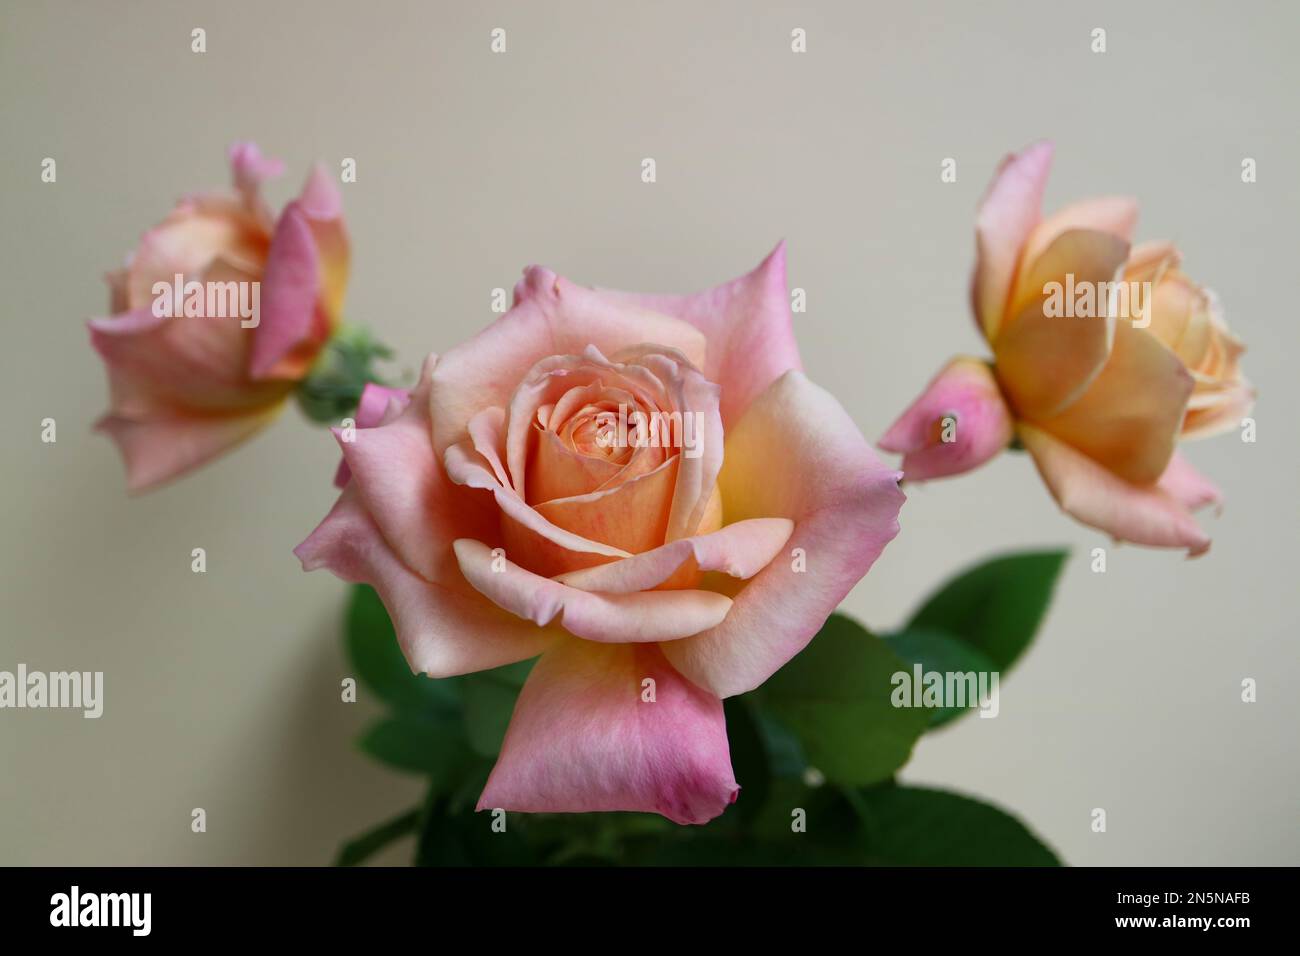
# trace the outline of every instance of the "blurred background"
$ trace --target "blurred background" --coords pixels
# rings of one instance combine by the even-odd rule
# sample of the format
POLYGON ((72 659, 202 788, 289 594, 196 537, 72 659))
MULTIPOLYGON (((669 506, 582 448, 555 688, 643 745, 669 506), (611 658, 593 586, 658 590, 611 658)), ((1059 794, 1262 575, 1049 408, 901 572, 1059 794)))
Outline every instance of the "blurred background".
MULTIPOLYGON (((647 291, 696 291, 750 270, 782 237, 789 242, 790 284, 808 295, 796 328, 809 376, 835 394, 873 442, 952 353, 985 354, 966 305, 976 204, 1001 156, 1045 136, 1058 145, 1046 206, 1090 195, 1127 192, 1141 199, 1139 237, 1177 240, 1191 275, 1218 291, 1260 394, 1256 444, 1230 434, 1186 448, 1191 462, 1222 485, 1228 501, 1207 557, 1120 547, 1060 516, 1027 457, 1008 453, 967 478, 910 488, 900 534, 844 607, 872 627, 893 628, 942 577, 995 551, 1064 544, 1073 550, 1051 612, 1029 655, 1003 683, 997 720, 966 719, 922 739, 901 778, 984 797, 1016 812, 1071 864, 1300 864, 1296 572, 1300 325, 1294 314, 1300 192, 1296 42, 1300 10, 1294 3, 776 3, 4 2, 0 10, 0 261, 4 454, 0 456, 0 669, 104 671, 105 715, 87 721, 76 711, 0 711, 0 864, 326 864, 346 837, 417 802, 422 784, 368 761, 351 743, 379 705, 340 702, 342 583, 323 573, 304 575, 290 552, 333 503, 334 441, 292 409, 252 443, 176 484, 131 501, 111 442, 89 430, 106 405, 106 381, 83 324, 107 309, 102 279, 183 193, 227 184, 226 146, 246 137, 289 164, 268 195, 277 206, 295 194, 313 161, 357 160, 357 182, 342 186, 354 252, 347 315, 378 330, 413 375, 425 353, 444 350, 489 324, 492 289, 512 286, 522 266, 538 261, 579 282, 647 291), (1109 548, 1107 573, 1090 571, 1090 549, 1109 548), (207 574, 190 572, 192 548, 207 549, 207 574), (57 419, 57 444, 39 441, 44 417, 57 419), (207 810, 207 834, 190 832, 193 807, 207 810), (1090 831, 1093 807, 1107 809, 1107 833, 1090 831), (40 181, 43 158, 57 159, 57 183, 40 181), (1258 681, 1258 703, 1240 701, 1245 677, 1258 681), (506 30, 507 53, 490 52, 490 31, 506 30), (1258 182, 1241 182, 1243 158, 1257 160, 1258 182), (207 53, 191 53, 192 29, 206 30, 207 53), (957 160, 957 182, 939 181, 944 158, 957 160), (793 29, 806 30, 807 53, 791 53, 793 29), (657 183, 640 181, 645 157, 656 159, 657 183), (1092 53, 1094 28, 1106 30, 1106 53, 1092 53)), ((389 848, 380 862, 406 862, 410 843, 389 848)))

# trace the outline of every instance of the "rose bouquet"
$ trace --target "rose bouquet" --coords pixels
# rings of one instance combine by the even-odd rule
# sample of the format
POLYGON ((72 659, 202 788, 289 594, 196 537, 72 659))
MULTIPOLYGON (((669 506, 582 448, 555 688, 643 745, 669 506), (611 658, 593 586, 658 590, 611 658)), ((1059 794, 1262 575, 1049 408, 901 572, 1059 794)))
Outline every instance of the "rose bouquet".
POLYGON ((1076 203, 1043 220, 1039 211, 1052 150, 1042 143, 1004 161, 979 211, 972 307, 993 359, 955 358, 886 434, 880 447, 904 454, 901 473, 880 461, 837 400, 803 374, 789 307, 783 244, 743 277, 695 295, 646 295, 582 286, 535 265, 525 270, 508 313, 475 336, 428 358, 410 389, 380 383, 371 363, 387 351, 339 320, 349 258, 338 190, 320 170, 275 220, 260 199, 258 183, 279 168, 248 145, 233 149, 235 194, 185 200, 111 280, 114 316, 92 323, 92 339, 108 364, 113 408, 102 424, 124 452, 131 488, 146 488, 198 465, 254 431, 294 393, 311 418, 331 424, 342 453, 337 503, 295 551, 306 570, 327 569, 354 585, 344 631, 355 678, 389 710, 359 741, 370 757, 428 778, 426 801, 344 845, 339 862, 356 863, 397 837, 415 833, 417 863, 1056 863, 1056 857, 1013 816, 967 796, 898 784, 896 777, 920 735, 972 711, 996 717, 999 682, 1035 636, 1066 554, 1057 550, 996 556, 935 589, 899 631, 877 635, 835 610, 899 532, 900 484, 967 472, 1007 447, 1027 450, 1063 511, 1119 539, 1204 553, 1210 543, 1189 512, 1222 496, 1174 452, 1175 441, 1233 427, 1254 400, 1215 298, 1181 273, 1178 253, 1165 243, 1130 248, 1137 207, 1123 198, 1076 203), (222 311, 207 289, 254 282, 259 292, 222 311), (163 294, 186 302, 179 318, 157 305, 163 294))

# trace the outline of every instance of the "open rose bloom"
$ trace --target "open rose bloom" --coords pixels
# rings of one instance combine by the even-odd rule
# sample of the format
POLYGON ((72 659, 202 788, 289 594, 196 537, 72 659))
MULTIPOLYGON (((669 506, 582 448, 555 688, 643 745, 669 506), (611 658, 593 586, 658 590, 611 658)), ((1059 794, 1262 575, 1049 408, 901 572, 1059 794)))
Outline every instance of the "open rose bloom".
POLYGON ((717 289, 691 296, 649 296, 585 289, 536 266, 525 271, 510 312, 471 340, 428 362, 409 400, 372 390, 366 417, 381 424, 339 437, 350 478, 331 513, 296 551, 307 570, 325 567, 347 580, 374 584, 394 622, 402 649, 414 671, 443 678, 540 656, 525 684, 479 807, 538 812, 630 810, 657 812, 679 823, 703 823, 719 815, 736 797, 721 699, 756 687, 804 647, 898 531, 898 473, 882 465, 838 402, 802 375, 788 304, 782 246, 753 272, 717 289))
POLYGON ((230 152, 235 188, 231 193, 197 195, 183 199, 163 222, 145 234, 125 268, 109 274, 111 316, 90 321, 91 340, 108 368, 112 408, 96 426, 115 441, 126 463, 130 490, 145 490, 195 468, 260 430, 276 415, 339 324, 348 268, 348 249, 339 190, 321 166, 314 169, 301 194, 274 220, 260 194, 261 181, 280 172, 281 163, 263 158, 253 144, 237 144, 230 152), (204 292, 182 312, 187 296, 162 300, 159 289, 197 282, 204 292), (236 301, 259 304, 250 319, 230 307, 236 301))
POLYGON ((1255 394, 1237 367, 1243 347, 1228 331, 1214 296, 1182 274, 1178 252, 1167 242, 1130 247, 1138 209, 1131 198, 1106 198, 1077 202, 1044 219, 1039 210, 1053 154, 1045 142, 1005 160, 983 201, 977 220, 977 256, 972 295, 977 324, 994 353, 991 362, 965 356, 952 360, 881 440, 881 448, 904 454, 904 473, 912 481, 958 474, 984 463, 1018 436, 1059 505, 1071 516, 1120 540, 1204 553, 1211 541, 1191 515, 1196 508, 1221 501, 1218 489, 1195 471, 1176 451, 1177 441, 1234 428, 1249 411, 1255 394), (1061 289, 1080 291, 1067 302, 1072 314, 1061 314, 1061 289))

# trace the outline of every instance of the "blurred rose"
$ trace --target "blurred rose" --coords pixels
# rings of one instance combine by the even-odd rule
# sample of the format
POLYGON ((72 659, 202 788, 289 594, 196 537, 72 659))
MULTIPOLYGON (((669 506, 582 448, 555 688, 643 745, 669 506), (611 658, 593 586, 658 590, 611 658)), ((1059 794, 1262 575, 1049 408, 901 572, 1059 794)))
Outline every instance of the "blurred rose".
POLYGON ((509 313, 468 342, 428 362, 408 406, 385 398, 384 424, 338 437, 352 478, 327 518, 297 550, 306 570, 325 567, 346 579, 374 584, 395 623, 403 650, 413 670, 441 678, 537 657, 479 807, 541 812, 624 810, 655 811, 681 823, 705 823, 736 798, 721 698, 753 689, 805 646, 898 530, 898 474, 882 466, 839 403, 802 375, 788 307, 783 248, 779 247, 754 273, 692 296, 647 296, 582 288, 539 267, 527 269, 509 313))
POLYGON ((90 321, 91 340, 108 367, 112 408, 97 425, 114 440, 125 460, 130 491, 142 491, 197 467, 254 433, 273 418, 337 326, 347 277, 348 251, 339 191, 322 167, 315 168, 300 195, 275 222, 260 195, 260 182, 281 172, 282 163, 263 158, 253 144, 238 144, 230 150, 235 186, 233 193, 185 197, 162 223, 145 234, 124 268, 109 275, 112 316, 90 321), (197 282, 203 291, 198 297, 172 295, 172 289, 197 282))
POLYGON ((916 480, 959 474, 985 462, 1016 437, 1029 452, 1058 504, 1071 516, 1120 540, 1155 546, 1186 547, 1193 556, 1204 552, 1211 543, 1190 513, 1197 507, 1220 501, 1219 490, 1175 453, 1177 440, 1235 427, 1253 404, 1253 392, 1237 370, 1242 345, 1228 333, 1213 297, 1178 270, 1178 254, 1169 244, 1150 244, 1129 252, 1137 205, 1129 198, 1103 198, 1074 203, 1043 220, 1039 209, 1053 151, 1043 142, 1005 160, 984 199, 977 218, 977 260, 971 293, 977 324, 994 352, 992 362, 963 357, 952 362, 880 440, 881 448, 904 454, 904 474, 916 480))

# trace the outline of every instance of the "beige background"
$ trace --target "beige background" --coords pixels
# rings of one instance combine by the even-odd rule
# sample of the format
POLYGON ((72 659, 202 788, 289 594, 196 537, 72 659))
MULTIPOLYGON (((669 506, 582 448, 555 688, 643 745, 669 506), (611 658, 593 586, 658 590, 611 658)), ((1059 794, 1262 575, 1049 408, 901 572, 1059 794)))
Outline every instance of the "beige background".
POLYGON ((332 502, 333 441, 291 411, 252 444, 173 487, 130 501, 110 442, 88 432, 105 401, 105 380, 83 325, 106 306, 101 278, 181 193, 226 182, 225 146, 252 137, 291 168, 270 192, 277 204, 296 191, 311 161, 356 157, 360 181, 343 188, 355 253, 348 314, 379 329, 410 368, 489 323, 489 294, 536 260, 583 282, 644 290, 691 291, 749 270, 780 237, 789 240, 791 283, 809 293, 797 330, 809 375, 836 394, 873 441, 951 353, 981 351, 966 305, 974 206, 1000 156, 1044 135, 1059 146, 1048 205, 1091 194, 1128 191, 1142 199, 1141 237, 1177 239, 1191 271, 1221 294, 1261 394, 1256 445, 1229 435, 1190 448, 1191 460, 1223 485, 1229 501, 1206 559, 1128 548, 1111 550, 1108 574, 1091 574, 1086 552, 1107 541, 1059 516, 1026 457, 1007 455, 968 478, 911 490, 898 538, 845 606, 872 626, 893 627, 942 575, 997 550, 1068 543, 1074 550, 1047 625, 1026 661, 1003 684, 999 719, 969 719, 921 742, 904 778, 958 788, 1013 808, 1074 864, 1300 863, 1296 614, 1296 275, 1300 156, 1295 48, 1300 9, 1295 3, 963 3, 41 3, 4 0, 0 37, 3 493, 0 497, 0 666, 106 671, 106 714, 96 722, 62 711, 0 711, 0 863, 324 863, 346 836, 415 802, 419 784, 364 760, 350 743, 377 708, 339 703, 341 583, 324 574, 304 575, 290 552, 332 502), (490 28, 508 30, 508 54, 489 53, 490 28), (1259 680, 1259 703, 1238 701, 1243 676, 1259 680), (1108 809, 1109 833, 1089 832, 1091 808, 1108 809), (190 549, 207 548, 209 573, 191 574, 190 549), (190 808, 207 809, 208 834, 190 833, 190 808), (38 441, 43 417, 58 419, 58 444, 38 441), (958 159, 958 183, 939 183, 940 160, 958 159), (1090 53, 1090 30, 1107 28, 1109 52, 1090 53), (189 52, 193 26, 207 29, 208 53, 189 52), (1259 182, 1239 182, 1244 156, 1258 160, 1259 182), (57 158, 57 184, 39 182, 43 157, 57 158), (659 182, 642 185, 639 162, 655 157, 659 182), (790 53, 792 28, 808 30, 808 53, 790 53))

